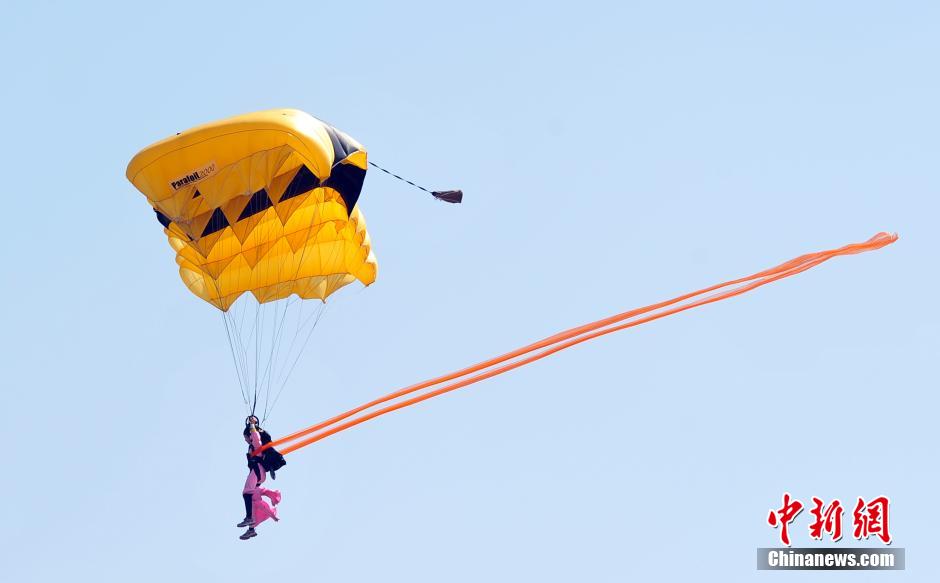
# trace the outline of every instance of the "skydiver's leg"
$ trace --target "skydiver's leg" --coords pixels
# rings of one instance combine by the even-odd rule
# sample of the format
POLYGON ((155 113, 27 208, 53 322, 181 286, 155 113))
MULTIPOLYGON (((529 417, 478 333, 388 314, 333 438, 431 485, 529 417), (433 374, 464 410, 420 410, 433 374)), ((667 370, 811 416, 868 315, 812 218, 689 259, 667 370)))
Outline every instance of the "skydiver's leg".
POLYGON ((269 518, 273 518, 276 522, 278 519, 276 510, 269 505, 263 498, 263 492, 269 492, 269 499, 272 495, 280 501, 280 495, 278 492, 265 489, 260 486, 265 480, 266 475, 263 469, 260 472, 250 471, 243 490, 243 495, 250 495, 251 507, 250 517, 238 525, 241 526, 249 526, 251 534, 247 532, 243 536, 248 535, 248 538, 257 535, 252 528, 269 518))
POLYGON ((259 475, 254 472, 253 470, 249 469, 248 475, 246 478, 245 484, 243 488, 243 493, 248 494, 252 494, 256 492, 259 484, 262 482, 259 479, 259 475))
POLYGON ((245 517, 239 524, 235 525, 240 528, 241 527, 248 526, 253 523, 252 520, 252 494, 243 494, 243 500, 245 507, 245 517))
POLYGON ((273 500, 272 495, 279 500, 280 495, 274 491, 268 490, 260 485, 265 481, 266 473, 262 469, 260 479, 257 483, 253 492, 252 503, 252 519, 254 527, 258 525, 268 518, 273 518, 276 522, 278 519, 276 510, 262 497, 266 495, 273 500))
POLYGON ((245 518, 236 527, 253 526, 254 522, 253 517, 253 500, 255 496, 259 494, 258 489, 258 476, 254 471, 249 470, 243 490, 243 496, 246 512, 245 518))

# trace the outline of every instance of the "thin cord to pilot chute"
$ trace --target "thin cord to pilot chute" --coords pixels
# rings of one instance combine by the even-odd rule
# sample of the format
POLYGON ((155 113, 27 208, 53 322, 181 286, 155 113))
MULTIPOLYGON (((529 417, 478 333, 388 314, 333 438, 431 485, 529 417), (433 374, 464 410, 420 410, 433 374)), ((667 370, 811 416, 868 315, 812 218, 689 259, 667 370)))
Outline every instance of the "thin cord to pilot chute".
POLYGON ((280 452, 287 454, 329 436, 377 417, 503 373, 546 357, 565 349, 598 337, 672 315, 687 310, 733 297, 787 277, 801 273, 835 257, 876 250, 896 242, 897 234, 879 233, 867 241, 837 248, 803 255, 769 269, 744 277, 711 286, 661 302, 632 310, 567 330, 513 351, 448 374, 401 389, 270 443, 263 448, 284 446, 280 452), (449 381, 453 382, 411 398, 399 401, 380 409, 354 416, 378 405, 449 381), (631 319, 644 314, 650 314, 641 318, 631 319), (300 442, 296 440, 311 434, 300 442), (518 358, 533 352, 530 356, 518 358))
POLYGON ((436 191, 432 191, 420 185, 378 165, 369 160, 368 164, 397 179, 423 191, 442 201, 450 203, 461 203, 463 194, 461 190, 436 191))

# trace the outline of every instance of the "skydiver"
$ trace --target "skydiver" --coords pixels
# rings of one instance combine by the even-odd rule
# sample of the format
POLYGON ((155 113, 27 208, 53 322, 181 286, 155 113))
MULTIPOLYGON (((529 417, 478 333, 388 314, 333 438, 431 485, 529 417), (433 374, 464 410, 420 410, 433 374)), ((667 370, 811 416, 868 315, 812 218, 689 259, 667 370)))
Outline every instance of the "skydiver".
MULTIPOLYGON (((248 530, 238 537, 242 540, 247 540, 257 535, 255 527, 268 518, 278 521, 276 506, 281 500, 280 491, 267 489, 262 486, 266 478, 266 470, 264 459, 260 456, 253 456, 252 452, 262 446, 262 442, 270 442, 270 436, 258 426, 260 422, 256 416, 252 415, 246 419, 243 437, 249 447, 247 455, 249 472, 243 490, 243 498, 245 506, 246 516, 237 526, 242 527, 248 527, 248 530), (264 496, 270 500, 270 505, 265 501, 264 496)), ((277 468, 271 468, 273 478, 274 472, 277 468)))

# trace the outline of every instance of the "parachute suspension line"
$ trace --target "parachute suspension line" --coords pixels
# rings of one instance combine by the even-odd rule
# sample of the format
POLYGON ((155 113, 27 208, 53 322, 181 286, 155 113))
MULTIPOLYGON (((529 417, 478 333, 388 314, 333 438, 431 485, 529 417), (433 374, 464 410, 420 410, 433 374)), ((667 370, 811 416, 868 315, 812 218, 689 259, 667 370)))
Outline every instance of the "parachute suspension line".
POLYGON ((457 204, 462 202, 463 194, 461 190, 431 191, 424 187, 413 182, 378 165, 369 160, 370 165, 387 174, 418 189, 430 194, 437 199, 445 202, 457 204))
POLYGON ((262 401, 264 382, 264 371, 260 368, 265 365, 262 354, 267 355, 268 352, 266 348, 265 343, 269 338, 273 345, 274 338, 272 329, 270 337, 264 326, 264 322, 268 320, 268 314, 270 311, 269 305, 273 306, 275 313, 274 321, 276 322, 276 315, 279 304, 278 300, 269 304, 267 303, 263 304, 264 314, 262 314, 262 324, 263 336, 261 344, 260 342, 259 354, 255 354, 259 364, 257 372, 258 376, 258 385, 256 389, 258 402, 262 401))
POLYGON ((240 302, 243 304, 240 309, 242 313, 241 322, 238 326, 235 336, 237 351, 244 381, 246 394, 250 394, 250 383, 249 376, 250 370, 248 362, 248 350, 245 344, 245 338, 243 337, 244 325, 244 319, 248 309, 245 304, 248 300, 240 300, 236 304, 240 302))
MULTIPOLYGON (((305 302, 299 299, 295 303, 299 304, 299 308, 297 310, 297 315, 290 319, 296 322, 295 331, 290 345, 287 350, 287 354, 286 358, 289 358, 292 353, 295 342, 303 322, 303 314, 305 302)), ((275 378, 278 372, 277 370, 272 370, 269 377, 269 383, 271 379, 275 378)), ((266 407, 262 422, 266 421, 269 410, 267 406, 266 407)), ((280 348, 283 344, 283 340, 279 344, 278 352, 280 352, 280 348)), ((273 403, 270 409, 273 410, 273 403)), ((283 338, 283 329, 281 334, 283 338)), ((281 372, 283 371, 283 367, 281 367, 281 372)))
MULTIPOLYGON (((275 399, 271 399, 272 388, 277 387, 279 381, 292 357, 294 344, 297 334, 304 323, 303 318, 304 301, 297 299, 292 304, 288 304, 285 308, 285 314, 291 305, 295 306, 290 319, 297 322, 295 334, 290 346, 286 352, 283 351, 286 323, 283 324, 279 333, 279 338, 274 360, 276 365, 272 366, 267 378, 267 389, 264 416, 266 420, 274 408, 279 391, 275 389, 275 399)), ((304 352, 302 347, 298 357, 304 352)))
POLYGON ((282 374, 283 380, 280 387, 277 392, 271 406, 272 412, 276 405, 292 373, 305 349, 323 314, 326 313, 327 305, 325 302, 320 305, 315 313, 316 318, 313 322, 301 347, 293 361, 290 368, 286 374, 282 374))
MULTIPOLYGON (((316 317, 319 321, 318 311, 315 309, 314 313, 308 316, 306 320, 302 320, 303 302, 300 302, 301 306, 300 313, 298 317, 297 324, 293 338, 287 352, 287 357, 289 360, 292 353, 297 339, 312 319, 316 317)), ((280 384, 282 378, 286 384, 286 382, 288 375, 285 374, 285 369, 282 367, 281 374, 276 380, 275 385, 280 384)), ((318 307, 322 309, 325 303, 321 303, 318 307)), ((298 354, 302 354, 303 350, 301 349, 298 354)), ((315 322, 314 327, 317 326, 315 322)))
POLYGON ((283 336, 283 325, 287 315, 291 302, 291 298, 287 298, 284 302, 285 306, 280 318, 277 317, 279 306, 275 306, 275 319, 274 327, 272 331, 272 339, 270 352, 268 362, 264 373, 262 376, 262 382, 265 386, 265 392, 263 420, 266 419, 270 394, 270 378, 273 372, 278 354, 278 348, 283 336))
POLYGON ((291 305, 297 303, 304 304, 301 300, 292 300, 292 298, 288 298, 285 303, 280 323, 276 328, 274 334, 274 341, 272 344, 272 352, 268 367, 265 373, 265 402, 264 407, 263 420, 266 420, 271 407, 269 407, 271 391, 272 380, 277 371, 278 365, 281 358, 281 347, 283 344, 284 331, 287 319, 287 315, 290 310, 291 305))
POLYGON ((238 363, 235 352, 235 346, 232 338, 232 334, 229 325, 227 313, 223 311, 222 316, 223 322, 225 327, 229 345, 235 368, 239 386, 247 412, 248 408, 248 401, 247 394, 245 390, 245 385, 242 378, 241 370, 238 363))
POLYGON ((737 296, 781 279, 801 273, 838 256, 856 254, 880 249, 897 241, 897 234, 878 233, 867 241, 837 248, 803 255, 772 268, 744 277, 714 285, 661 302, 628 311, 559 333, 529 345, 469 367, 396 391, 310 427, 274 441, 264 447, 278 447, 283 454, 289 453, 344 430, 380 416, 492 377, 547 357, 560 351, 602 336, 663 318, 684 311, 737 296), (424 393, 354 417, 376 406, 449 381, 455 381, 424 393))

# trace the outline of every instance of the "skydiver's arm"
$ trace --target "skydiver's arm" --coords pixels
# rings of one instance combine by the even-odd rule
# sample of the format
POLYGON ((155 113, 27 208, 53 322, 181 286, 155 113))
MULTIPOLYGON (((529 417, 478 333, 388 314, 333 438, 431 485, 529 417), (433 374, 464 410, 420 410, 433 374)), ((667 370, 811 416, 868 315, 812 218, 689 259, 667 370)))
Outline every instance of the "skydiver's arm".
POLYGON ((252 450, 256 450, 262 446, 261 441, 260 434, 257 429, 255 425, 251 424, 250 429, 249 438, 252 450))

